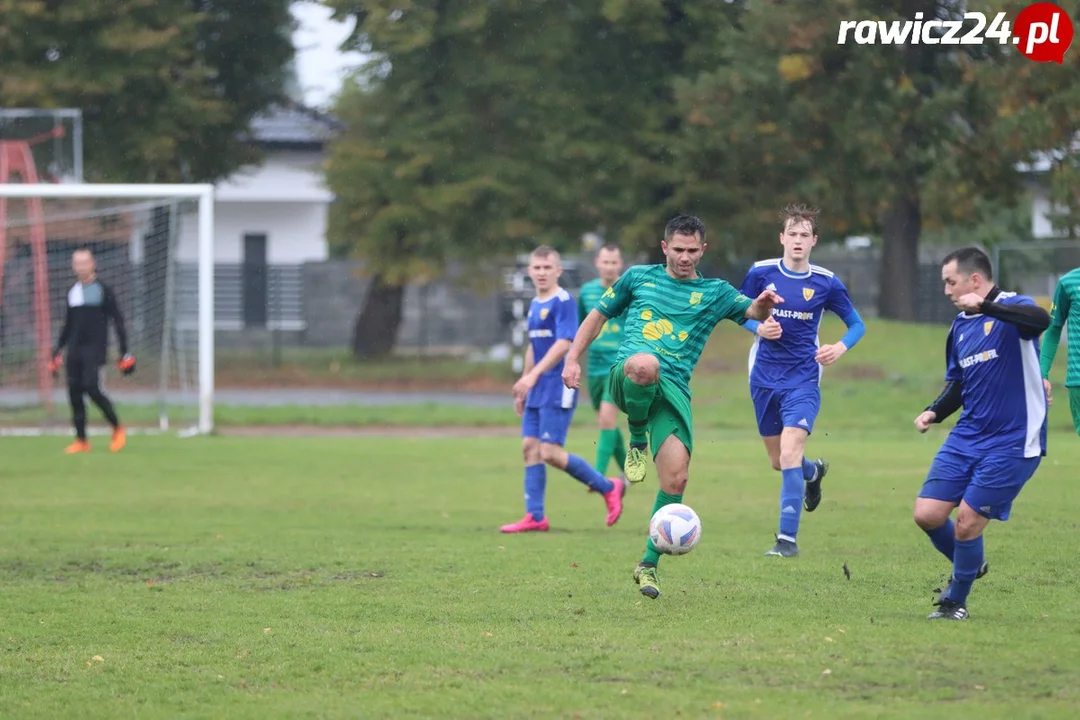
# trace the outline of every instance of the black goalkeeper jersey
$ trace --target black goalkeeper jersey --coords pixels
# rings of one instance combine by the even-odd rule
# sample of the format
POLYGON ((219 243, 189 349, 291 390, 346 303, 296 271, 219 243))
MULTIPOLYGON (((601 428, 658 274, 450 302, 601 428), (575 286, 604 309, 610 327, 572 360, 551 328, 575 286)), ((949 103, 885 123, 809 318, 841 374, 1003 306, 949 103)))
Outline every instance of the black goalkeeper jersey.
POLYGON ((114 294, 109 286, 96 279, 86 285, 77 282, 68 292, 66 317, 54 352, 54 356, 66 347, 69 358, 76 353, 82 361, 102 365, 107 361, 108 323, 111 318, 115 328, 121 356, 126 355, 128 350, 125 326, 114 294))

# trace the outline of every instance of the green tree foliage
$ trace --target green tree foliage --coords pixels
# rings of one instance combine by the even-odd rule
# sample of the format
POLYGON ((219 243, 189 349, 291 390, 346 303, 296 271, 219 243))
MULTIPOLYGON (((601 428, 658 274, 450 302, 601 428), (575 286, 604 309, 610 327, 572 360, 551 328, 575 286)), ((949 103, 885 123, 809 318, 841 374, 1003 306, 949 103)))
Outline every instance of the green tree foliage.
MULTIPOLYGON (((701 158, 682 192, 683 203, 694 203, 727 191, 727 201, 714 212, 730 214, 730 228, 742 237, 775 242, 774 209, 784 201, 798 199, 824 206, 830 234, 853 232, 883 234, 884 250, 879 311, 886 317, 914 320, 918 240, 922 229, 970 222, 979 198, 1011 203, 1022 186, 1015 165, 1027 157, 1035 138, 1002 128, 1001 115, 1021 87, 1017 70, 1057 78, 1045 81, 1043 98, 1062 92, 1065 75, 1076 70, 1030 63, 1009 45, 866 45, 837 43, 840 21, 854 19, 895 20, 946 16, 952 3, 927 0, 865 1, 819 4, 773 2, 747 3, 741 16, 717 44, 716 69, 681 82, 680 95, 693 130, 687 133, 689 157, 701 158)), ((1049 130, 1038 135, 1038 142, 1056 142, 1078 127, 1062 109, 1030 109, 1049 130)), ((978 7, 993 18, 994 7, 978 7)))
POLYGON ((0 59, 0 105, 7 107, 74 107, 83 109, 87 175, 95 181, 130 182, 213 181, 257 157, 243 138, 252 116, 281 97, 285 66, 294 54, 290 37, 293 24, 288 0, 128 0, 122 3, 87 0, 0 0, 0 59))
POLYGON ((693 22, 692 3, 670 0, 656 4, 623 0, 585 0, 571 4, 546 0, 509 0, 499 3, 429 0, 402 5, 390 0, 325 0, 340 18, 356 18, 356 32, 347 47, 371 54, 373 60, 346 85, 335 110, 349 129, 335 144, 328 166, 328 183, 339 199, 332 220, 332 242, 337 251, 364 258, 372 272, 371 290, 354 332, 354 347, 360 356, 389 352, 400 317, 401 284, 439 270, 447 261, 524 250, 542 241, 560 248, 575 243, 583 232, 598 229, 629 242, 655 246, 680 174, 671 151, 681 123, 670 78, 682 72, 688 54, 714 35, 705 24, 693 22))

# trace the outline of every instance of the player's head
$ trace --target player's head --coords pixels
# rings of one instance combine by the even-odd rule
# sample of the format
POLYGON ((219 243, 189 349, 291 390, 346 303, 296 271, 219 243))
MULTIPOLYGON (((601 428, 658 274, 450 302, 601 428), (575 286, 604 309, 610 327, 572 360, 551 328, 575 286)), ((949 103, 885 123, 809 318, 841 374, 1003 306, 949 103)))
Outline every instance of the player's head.
POLYGON ((807 260, 812 249, 816 244, 818 239, 818 227, 817 218, 820 213, 819 209, 800 204, 788 204, 782 211, 782 229, 780 235, 780 241, 784 248, 784 260, 799 262, 807 260))
POLYGON ((602 283, 609 286, 619 278, 624 268, 624 264, 621 252, 619 246, 613 243, 607 243, 597 251, 595 261, 595 265, 602 283))
POLYGON ((543 245, 533 250, 529 257, 528 273, 538 293, 544 293, 555 287, 562 272, 559 253, 549 246, 543 245))
POLYGON ((81 282, 88 282, 92 280, 96 271, 96 262, 90 248, 80 248, 72 254, 72 268, 74 273, 81 282))
POLYGON ((980 249, 973 247, 967 247, 949 253, 942 261, 942 277, 945 295, 955 303, 958 298, 966 294, 975 293, 985 296, 994 286, 992 266, 989 257, 980 249))
POLYGON ((671 219, 666 225, 662 249, 666 257, 668 272, 677 279, 691 279, 697 277, 697 266, 706 248, 706 229, 704 223, 696 217, 687 215, 680 215, 671 219))

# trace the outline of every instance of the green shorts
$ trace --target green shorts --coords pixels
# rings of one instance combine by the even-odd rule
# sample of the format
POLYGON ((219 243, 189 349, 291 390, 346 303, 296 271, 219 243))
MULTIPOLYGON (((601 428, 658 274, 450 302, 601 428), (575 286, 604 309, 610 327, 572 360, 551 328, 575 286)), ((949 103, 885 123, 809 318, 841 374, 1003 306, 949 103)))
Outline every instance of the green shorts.
POLYGON ((608 390, 609 378, 607 374, 601 376, 589 376, 587 379, 587 385, 593 408, 595 411, 599 411, 602 402, 614 403, 608 390))
MULTIPOLYGON (((649 410, 647 421, 653 459, 665 440, 671 435, 675 435, 687 449, 688 453, 692 454, 693 446, 691 400, 677 384, 661 375, 659 382, 659 390, 649 410)), ((607 380, 607 391, 611 401, 625 414, 626 408, 623 391, 624 369, 624 361, 611 366, 607 380)))
POLYGON ((1070 407, 1074 428, 1077 434, 1080 435, 1080 387, 1073 387, 1068 389, 1070 407))

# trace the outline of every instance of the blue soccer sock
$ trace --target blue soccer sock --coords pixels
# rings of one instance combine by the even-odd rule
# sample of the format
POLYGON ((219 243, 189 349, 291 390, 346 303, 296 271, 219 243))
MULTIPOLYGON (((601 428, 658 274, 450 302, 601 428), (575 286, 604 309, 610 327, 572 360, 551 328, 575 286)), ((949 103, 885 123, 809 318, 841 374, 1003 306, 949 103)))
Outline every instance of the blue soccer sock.
POLYGON ((933 530, 924 530, 930 539, 935 548, 944 555, 952 563, 955 557, 955 527, 952 519, 948 518, 945 524, 933 530))
POLYGON ((811 461, 805 458, 802 460, 802 472, 804 480, 809 481, 813 479, 817 471, 816 465, 811 461))
POLYGON ((531 515, 532 519, 538 521, 542 520, 545 515, 544 503, 546 484, 546 466, 542 463, 525 466, 525 476, 524 483, 526 512, 531 515))
POLYGON ((964 605, 984 559, 984 545, 982 535, 974 539, 955 542, 955 550, 953 576, 949 590, 947 599, 964 605))
POLYGON ((567 473, 592 489, 602 494, 607 494, 613 490, 614 484, 607 478, 590 465, 582 458, 573 454, 568 454, 568 461, 565 469, 567 473))
POLYGON ((780 510, 779 535, 787 539, 794 541, 798 532, 805 487, 802 467, 782 470, 782 485, 780 497, 780 510))

